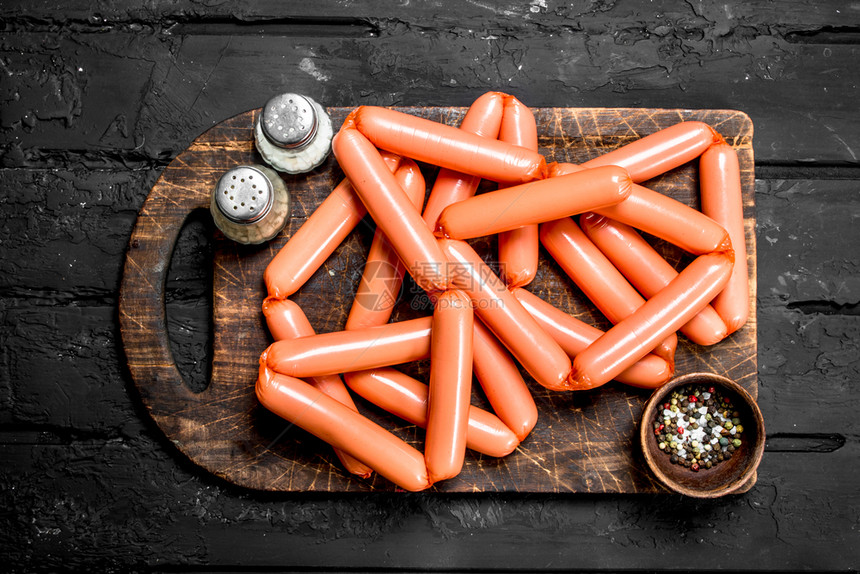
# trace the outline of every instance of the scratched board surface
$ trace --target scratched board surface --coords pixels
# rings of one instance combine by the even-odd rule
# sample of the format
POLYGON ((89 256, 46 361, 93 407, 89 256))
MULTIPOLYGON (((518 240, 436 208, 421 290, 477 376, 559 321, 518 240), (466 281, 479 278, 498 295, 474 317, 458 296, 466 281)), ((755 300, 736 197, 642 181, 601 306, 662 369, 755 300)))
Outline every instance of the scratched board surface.
MULTIPOLYGON (((263 163, 253 146, 252 126, 257 112, 251 111, 222 122, 199 137, 165 169, 143 205, 129 245, 120 300, 120 316, 125 352, 141 399, 163 432, 195 463, 230 482, 255 489, 282 491, 357 491, 394 490, 395 486, 377 475, 365 481, 346 474, 328 445, 261 408, 253 394, 259 355, 271 342, 259 307, 266 293, 261 277, 268 262, 343 177, 333 157, 311 174, 284 177, 293 201, 291 220, 282 234, 266 246, 244 247, 216 235, 213 288, 214 331, 212 377, 207 389, 196 394, 187 387, 172 359, 165 326, 163 285, 176 237, 189 212, 208 207, 209 195, 220 174, 238 164, 263 163)), ((499 460, 469 451, 461 475, 432 487, 439 491, 576 492, 655 492, 662 488, 650 477, 635 446, 636 427, 648 392, 613 383, 589 392, 559 393, 545 390, 524 373, 541 413, 533 433, 509 456, 499 460)), ((738 152, 741 169, 752 310, 748 324, 724 342, 709 348, 694 345, 679 335, 675 374, 706 370, 734 378, 757 397, 755 223, 753 185, 752 123, 744 113, 726 110, 692 110, 536 108, 541 153, 550 161, 579 163, 682 120, 703 120, 717 129, 738 152)), ((368 216, 318 272, 293 298, 305 311, 318 333, 343 329, 375 227, 368 216)), ((603 330, 610 326, 542 249, 539 273, 528 290, 603 330)), ((695 161, 644 184, 698 209, 698 168, 695 161)), ((358 410, 422 450, 424 432, 357 398, 358 410)), ((391 321, 398 321, 430 314, 430 303, 411 281, 405 283, 391 321)), ((399 110, 457 126, 466 108, 398 108, 399 110)), ((690 255, 651 237, 647 238, 679 269, 691 260, 690 255)), ((483 238, 471 242, 491 266, 495 266, 496 238, 483 238)), ((400 368, 426 383, 430 363, 423 361, 400 368)), ((337 129, 350 109, 332 107, 329 111, 337 129)), ((489 409, 475 381, 472 403, 489 409)), ((421 165, 429 189, 438 169, 421 165)))

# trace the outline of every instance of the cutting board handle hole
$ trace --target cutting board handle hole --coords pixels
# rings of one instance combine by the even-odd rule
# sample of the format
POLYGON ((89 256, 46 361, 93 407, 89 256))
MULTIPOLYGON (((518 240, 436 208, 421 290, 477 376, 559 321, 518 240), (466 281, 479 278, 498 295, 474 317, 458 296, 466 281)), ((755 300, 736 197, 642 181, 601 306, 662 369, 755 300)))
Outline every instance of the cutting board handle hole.
POLYGON ((212 295, 215 227, 208 209, 196 209, 189 213, 180 232, 170 261, 165 291, 166 322, 171 351, 178 369, 190 391, 197 393, 205 391, 211 378, 213 354, 212 295))

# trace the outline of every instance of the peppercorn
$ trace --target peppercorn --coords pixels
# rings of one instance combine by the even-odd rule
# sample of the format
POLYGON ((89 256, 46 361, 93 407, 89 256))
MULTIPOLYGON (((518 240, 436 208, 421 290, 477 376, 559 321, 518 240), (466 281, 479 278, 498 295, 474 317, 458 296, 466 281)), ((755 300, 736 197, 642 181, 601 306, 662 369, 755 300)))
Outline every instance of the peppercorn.
POLYGON ((732 441, 732 445, 736 448, 738 448, 741 446, 742 442, 741 440, 736 438, 732 441))

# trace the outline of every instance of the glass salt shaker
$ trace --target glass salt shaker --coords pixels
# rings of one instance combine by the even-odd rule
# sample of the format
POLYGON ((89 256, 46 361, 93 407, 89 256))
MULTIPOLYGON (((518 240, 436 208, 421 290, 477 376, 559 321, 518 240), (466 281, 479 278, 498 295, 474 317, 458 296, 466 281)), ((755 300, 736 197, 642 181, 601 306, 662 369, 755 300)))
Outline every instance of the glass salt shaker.
POLYGON ((272 169, 258 165, 242 165, 229 170, 221 176, 212 194, 210 209, 216 226, 229 238, 242 244, 258 244, 271 240, 284 228, 290 213, 290 197, 282 178, 272 169))
POLYGON ((265 161, 279 171, 291 174, 307 172, 319 166, 329 154, 333 132, 331 120, 327 113, 319 104, 309 97, 293 93, 285 93, 274 97, 265 104, 255 124, 255 142, 258 150, 265 161))

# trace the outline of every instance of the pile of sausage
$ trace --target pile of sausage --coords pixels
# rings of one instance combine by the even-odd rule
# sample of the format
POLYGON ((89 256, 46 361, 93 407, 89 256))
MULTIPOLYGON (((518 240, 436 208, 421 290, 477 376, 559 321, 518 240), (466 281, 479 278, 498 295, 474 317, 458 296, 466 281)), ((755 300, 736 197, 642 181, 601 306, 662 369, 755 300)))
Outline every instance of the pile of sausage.
POLYGON ((536 424, 537 410, 515 360, 541 385, 556 392, 594 388, 613 380, 644 388, 658 387, 671 377, 678 329, 697 344, 713 345, 743 325, 748 315, 748 291, 740 175, 736 153, 711 127, 700 122, 682 122, 580 165, 550 164, 539 153, 534 115, 513 96, 491 91, 473 102, 459 129, 385 108, 359 107, 349 115, 333 141, 333 151, 346 176, 274 258, 263 276, 269 293, 262 308, 275 342, 262 354, 256 392, 262 405, 334 446, 347 471, 366 478, 374 471, 407 490, 418 491, 460 473, 466 447, 497 458, 512 452, 536 424), (368 212, 377 225, 364 276, 344 331, 316 335, 300 307, 289 300, 368 212), (536 276, 539 242, 615 326, 604 333, 558 309, 522 288, 536 276), (636 184, 699 158, 703 213, 636 184), (389 324, 391 305, 361 305, 359 297, 397 293, 406 270, 434 301, 433 316, 389 324), (427 428, 424 454, 359 413, 340 375, 352 391, 412 424, 427 428), (633 229, 662 238, 697 256, 680 274, 633 229), (464 240, 497 233, 503 278, 496 275, 464 240), (390 366, 431 357, 429 387, 390 366), (415 160, 442 167, 423 210, 425 182, 415 160), (469 405, 473 370, 495 413, 469 405), (474 195, 482 177, 500 183, 497 191, 474 195))

